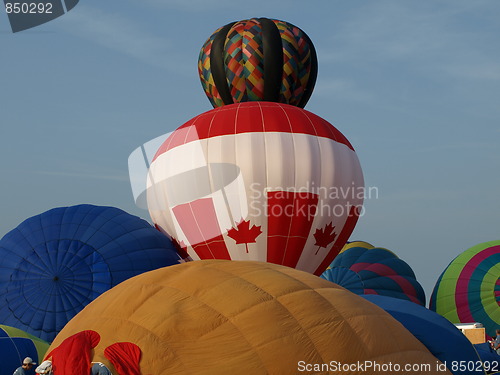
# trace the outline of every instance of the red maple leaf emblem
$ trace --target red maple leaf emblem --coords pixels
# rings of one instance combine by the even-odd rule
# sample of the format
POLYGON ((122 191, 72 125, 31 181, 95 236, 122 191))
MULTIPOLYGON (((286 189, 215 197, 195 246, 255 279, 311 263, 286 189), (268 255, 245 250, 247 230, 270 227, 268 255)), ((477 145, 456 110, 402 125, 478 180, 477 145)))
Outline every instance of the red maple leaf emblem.
POLYGON ((172 242, 176 251, 183 260, 191 260, 189 255, 186 250, 187 247, 183 241, 181 239, 180 244, 176 239, 172 237, 172 242))
POLYGON ((230 229, 227 233, 229 237, 236 241, 236 244, 240 244, 244 243, 246 246, 246 253, 248 253, 248 243, 255 243, 258 236, 262 233, 261 226, 257 226, 253 225, 250 229, 250 220, 246 221, 242 219, 235 228, 230 229))
POLYGON ((318 253, 320 248, 324 247, 325 248, 331 243, 334 241, 337 235, 334 231, 335 229, 332 222, 328 223, 323 230, 317 228, 314 234, 314 237, 316 241, 315 245, 319 247, 318 248, 315 254, 316 256, 318 253))

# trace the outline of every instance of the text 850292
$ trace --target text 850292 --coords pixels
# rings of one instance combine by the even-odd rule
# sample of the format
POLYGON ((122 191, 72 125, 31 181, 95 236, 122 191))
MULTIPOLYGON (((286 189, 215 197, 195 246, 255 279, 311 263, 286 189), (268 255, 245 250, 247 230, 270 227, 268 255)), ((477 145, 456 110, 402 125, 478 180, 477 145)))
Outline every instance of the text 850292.
POLYGON ((42 14, 40 13, 48 14, 52 14, 53 4, 49 2, 45 3, 36 3, 6 2, 5 5, 5 9, 7 14, 42 14))

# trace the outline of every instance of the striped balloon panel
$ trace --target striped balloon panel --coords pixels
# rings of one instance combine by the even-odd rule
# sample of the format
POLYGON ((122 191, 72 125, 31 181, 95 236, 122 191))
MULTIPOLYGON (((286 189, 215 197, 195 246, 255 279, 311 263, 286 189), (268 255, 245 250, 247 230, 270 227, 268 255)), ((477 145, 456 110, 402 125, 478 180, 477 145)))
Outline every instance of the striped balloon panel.
POLYGON ((464 323, 479 322, 484 325, 488 334, 493 336, 500 323, 500 311, 499 300, 500 284, 499 280, 500 274, 500 241, 492 241, 479 244, 467 250, 454 259, 440 276, 433 291, 430 304, 430 308, 454 323, 464 323))
POLYGON ((362 247, 367 249, 371 249, 375 247, 374 246, 366 242, 362 241, 350 241, 352 242, 347 242, 341 250, 340 254, 341 253, 344 252, 351 248, 356 247, 362 247))
POLYGON ((312 66, 308 63, 312 58, 312 51, 304 33, 298 28, 282 21, 274 20, 280 32, 283 45, 283 74, 282 85, 280 93, 280 101, 294 105, 300 106, 300 100, 306 89, 311 73, 312 66))
POLYGON ((381 248, 357 247, 350 247, 339 254, 330 265, 328 276, 324 274, 327 279, 340 285, 345 287, 355 293, 359 293, 354 289, 351 290, 351 286, 345 282, 353 279, 332 279, 332 275, 337 275, 331 271, 338 269, 348 269, 358 276, 363 287, 363 291, 358 294, 378 294, 408 300, 421 305, 425 305, 425 294, 421 286, 416 279, 414 272, 407 263, 400 259, 392 252, 386 249, 381 248))
POLYGON ((255 20, 250 20, 245 22, 240 22, 234 25, 226 37, 224 52, 224 58, 226 70, 226 77, 234 102, 255 101, 263 99, 264 85, 264 72, 262 42, 262 29, 259 23, 255 20))
POLYGON ((300 269, 320 275, 333 260, 352 232, 358 216, 357 209, 362 203, 362 198, 340 197, 326 193, 340 189, 356 189, 363 186, 362 172, 356 155, 349 141, 336 129, 323 119, 298 107, 272 102, 248 102, 223 106, 197 116, 180 127, 162 144, 151 164, 148 183, 148 208, 153 221, 163 231, 185 245, 188 253, 193 259, 221 259, 266 261, 300 269), (335 212, 329 208, 337 206, 344 210, 335 212))
POLYGON ((201 81, 202 86, 209 100, 214 107, 218 107, 224 105, 224 103, 219 93, 215 84, 211 70, 210 59, 211 48, 215 37, 222 28, 217 29, 204 44, 200 52, 198 63, 198 70, 201 81))

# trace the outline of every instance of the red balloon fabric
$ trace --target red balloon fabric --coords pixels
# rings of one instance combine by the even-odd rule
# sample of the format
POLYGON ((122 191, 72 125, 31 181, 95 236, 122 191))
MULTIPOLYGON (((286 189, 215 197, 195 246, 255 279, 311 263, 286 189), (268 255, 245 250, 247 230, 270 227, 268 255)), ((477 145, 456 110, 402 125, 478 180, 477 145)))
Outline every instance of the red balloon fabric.
POLYGON ((56 348, 46 355, 46 359, 51 359, 53 371, 54 375, 89 375, 91 366, 92 356, 92 349, 96 347, 100 340, 100 336, 97 332, 90 330, 86 330, 70 336, 66 339, 56 348))
POLYGON ((141 357, 141 349, 135 344, 128 342, 118 342, 107 347, 104 351, 105 357, 113 364, 119 375, 141 375, 139 364, 141 357))

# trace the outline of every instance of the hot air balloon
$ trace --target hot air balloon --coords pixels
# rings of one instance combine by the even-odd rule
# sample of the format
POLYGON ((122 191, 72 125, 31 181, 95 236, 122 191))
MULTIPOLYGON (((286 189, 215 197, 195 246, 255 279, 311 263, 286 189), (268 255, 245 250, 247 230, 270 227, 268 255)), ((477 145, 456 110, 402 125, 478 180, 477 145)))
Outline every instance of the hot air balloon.
POLYGON ((439 278, 435 286, 431 297, 430 308, 454 323, 466 323, 479 322, 483 324, 488 335, 495 336, 495 331, 500 325, 500 241, 491 241, 476 245, 465 251, 455 258, 447 267, 439 278))
POLYGON ((148 176, 148 207, 153 222, 163 231, 172 237, 194 259, 258 260, 284 265, 320 275, 344 245, 355 225, 362 206, 364 191, 362 171, 354 149, 347 139, 327 121, 307 111, 290 105, 267 102, 248 102, 224 106, 199 115, 178 128, 161 146, 151 164, 148 176))
POLYGON ((462 375, 485 374, 481 361, 474 347, 464 334, 446 319, 434 312, 429 310, 423 306, 396 298, 378 295, 362 295, 363 298, 375 304, 386 311, 397 320, 421 342, 422 342, 433 355, 446 365, 449 371, 456 375, 462 375))
MULTIPOLYGON (((89 361, 103 362, 115 375, 136 374, 172 375, 177 374, 292 374, 302 370, 306 373, 338 373, 335 368, 325 367, 348 363, 376 361, 379 366, 400 366, 402 370, 406 364, 433 364, 429 374, 451 373, 435 371, 437 360, 414 336, 383 310, 338 286, 307 273, 286 267, 262 262, 238 262, 211 260, 186 263, 149 272, 126 281, 100 296, 69 322, 53 342, 48 354, 64 375, 87 375, 89 361), (86 358, 86 365, 73 366, 71 358, 86 358), (121 363, 131 357, 135 358, 135 364, 128 360, 125 370, 121 363), (321 370, 313 370, 312 365, 323 366, 321 370)), ((384 372, 369 367, 363 374, 380 374, 384 372)))
POLYGON ((15 370, 21 365, 24 358, 29 357, 38 363, 42 360, 50 344, 36 337, 16 328, 4 325, 0 325, 0 361, 2 365, 0 367, 0 375, 12 375, 15 370))
POLYGON ((309 99, 315 84, 317 73, 317 61, 315 49, 311 41, 304 31, 287 22, 262 18, 254 18, 228 24, 216 30, 202 47, 198 62, 199 75, 204 90, 214 108, 229 104, 250 101, 273 101, 297 106, 303 108, 309 99))
POLYGON ((13 230, 4 236, 0 243, 0 321, 6 324, 23 330, 47 341, 51 341, 67 322, 86 305, 102 293, 130 277, 158 268, 178 263, 179 258, 170 240, 145 221, 116 208, 87 205, 80 205, 70 207, 56 208, 26 220, 13 230))
POLYGON ((421 305, 425 306, 425 292, 417 280, 413 271, 408 264, 399 258, 394 253, 387 249, 374 247, 369 244, 363 243, 369 246, 361 247, 349 247, 338 255, 321 277, 338 284, 357 294, 377 294, 411 301, 421 305))

